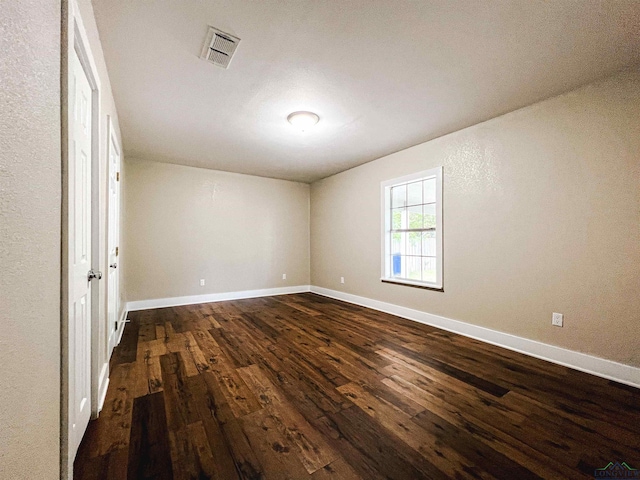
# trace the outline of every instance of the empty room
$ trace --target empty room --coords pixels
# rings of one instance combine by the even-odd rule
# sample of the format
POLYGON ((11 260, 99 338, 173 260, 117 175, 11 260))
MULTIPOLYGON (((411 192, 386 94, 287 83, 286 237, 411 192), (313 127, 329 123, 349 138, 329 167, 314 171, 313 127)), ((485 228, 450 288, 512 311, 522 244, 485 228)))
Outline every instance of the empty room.
POLYGON ((640 0, 3 0, 0 10, 0 326, 0 478, 13 480, 256 479, 579 479, 640 478, 640 0))

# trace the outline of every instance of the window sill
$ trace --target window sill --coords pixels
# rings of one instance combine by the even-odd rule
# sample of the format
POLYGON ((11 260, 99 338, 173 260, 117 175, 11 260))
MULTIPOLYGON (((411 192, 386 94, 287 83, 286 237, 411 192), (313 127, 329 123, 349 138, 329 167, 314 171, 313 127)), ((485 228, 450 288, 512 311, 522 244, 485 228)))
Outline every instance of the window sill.
POLYGON ((433 291, 444 292, 444 287, 426 285, 421 283, 413 282, 409 280, 398 280, 383 278, 381 278, 381 282, 386 283, 401 285, 424 289, 433 291))

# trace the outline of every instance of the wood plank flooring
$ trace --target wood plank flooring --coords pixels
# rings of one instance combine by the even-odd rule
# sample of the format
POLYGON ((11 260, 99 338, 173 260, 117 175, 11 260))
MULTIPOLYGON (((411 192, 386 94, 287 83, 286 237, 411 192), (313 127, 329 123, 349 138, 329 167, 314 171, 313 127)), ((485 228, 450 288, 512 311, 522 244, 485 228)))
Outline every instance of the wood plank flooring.
POLYGON ((442 479, 446 478, 525 479, 594 478, 594 470, 620 460, 640 469, 640 390, 575 371, 411 321, 312 294, 298 294, 133 312, 111 362, 111 381, 102 413, 89 424, 75 463, 75 479, 442 479))

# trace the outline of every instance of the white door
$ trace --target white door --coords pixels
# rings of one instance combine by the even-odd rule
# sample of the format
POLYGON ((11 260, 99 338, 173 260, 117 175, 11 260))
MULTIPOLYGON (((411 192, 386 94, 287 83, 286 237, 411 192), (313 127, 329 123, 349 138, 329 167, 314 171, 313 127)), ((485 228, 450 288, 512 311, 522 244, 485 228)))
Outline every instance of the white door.
POLYGON ((109 145, 109 199, 108 207, 109 211, 108 224, 108 261, 109 265, 108 274, 108 330, 109 346, 108 355, 109 357, 119 334, 118 316, 119 308, 119 277, 117 269, 118 265, 119 243, 119 220, 120 206, 119 201, 120 197, 119 192, 120 150, 114 129, 112 124, 110 124, 109 145))
POLYGON ((74 49, 69 59, 69 179, 68 230, 69 288, 69 457, 72 461, 88 424, 91 413, 91 282, 88 277, 91 266, 91 182, 92 148, 91 142, 92 90, 86 75, 74 49))

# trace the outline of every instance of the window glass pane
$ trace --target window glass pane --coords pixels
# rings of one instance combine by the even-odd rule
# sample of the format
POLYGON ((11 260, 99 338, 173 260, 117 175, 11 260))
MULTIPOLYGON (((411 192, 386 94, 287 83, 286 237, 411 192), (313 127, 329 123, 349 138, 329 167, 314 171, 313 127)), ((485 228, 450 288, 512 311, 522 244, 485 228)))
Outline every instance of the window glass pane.
POLYGON ((436 282, 436 259, 431 257, 422 257, 422 281, 434 283, 436 282))
POLYGON ((407 238, 407 247, 406 254, 408 255, 421 256, 422 243, 421 239, 422 233, 420 232, 409 232, 407 238))
POLYGON ((405 249, 406 237, 406 232, 392 232, 391 235, 391 249, 390 253, 392 254, 398 254, 398 255, 403 253, 405 249))
POLYGON ((438 241, 440 233, 436 230, 442 206, 437 205, 437 190, 442 185, 438 181, 439 170, 433 169, 407 177, 404 182, 385 187, 387 209, 383 216, 384 228, 386 232, 384 236, 384 257, 383 274, 399 282, 433 284, 440 281, 437 269, 442 251, 442 247, 438 241))
POLYGON ((432 178, 423 181, 423 192, 424 198, 423 203, 432 203, 436 202, 436 178, 432 178))
POLYGON ((407 187, 408 205, 418 205, 422 204, 422 182, 415 182, 414 183, 410 183, 407 187))
POLYGON ((428 204, 423 206, 424 210, 424 228, 436 228, 436 204, 428 204))
POLYGON ((420 281, 421 279, 421 263, 422 257, 416 256, 406 256, 407 262, 407 274, 406 278, 413 280, 420 281))
POLYGON ((408 207, 408 228, 413 229, 419 229, 423 228, 423 210, 421 205, 416 206, 408 207))
POLYGON ((407 213, 406 208, 400 208, 398 209, 392 209, 392 229, 396 230, 399 229, 407 229, 407 213))
POLYGON ((391 188, 392 204, 392 208, 402 207, 406 206, 406 193, 407 189, 405 185, 396 186, 391 188))
POLYGON ((422 255, 427 256, 436 256, 436 238, 435 231, 429 231, 427 232, 422 232, 422 255))

